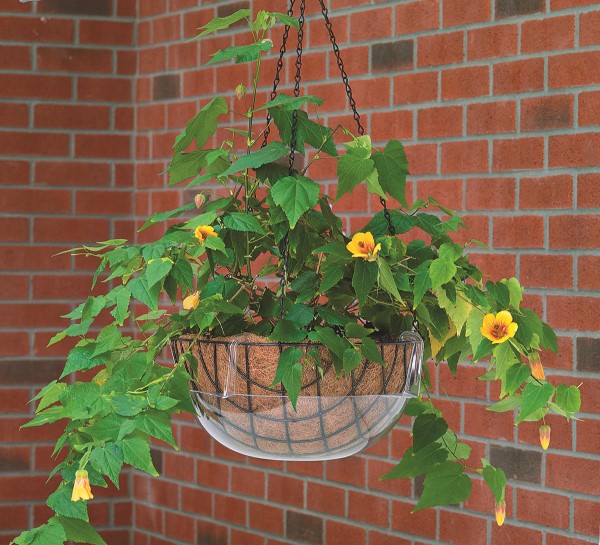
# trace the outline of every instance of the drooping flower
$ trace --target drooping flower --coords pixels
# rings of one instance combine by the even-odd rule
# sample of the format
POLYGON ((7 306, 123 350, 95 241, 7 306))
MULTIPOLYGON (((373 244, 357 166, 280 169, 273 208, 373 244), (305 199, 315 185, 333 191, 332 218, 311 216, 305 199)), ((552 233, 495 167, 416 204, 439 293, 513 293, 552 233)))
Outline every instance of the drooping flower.
POLYGON ((540 443, 543 449, 546 450, 548 449, 550 443, 551 427, 545 424, 540 426, 539 431, 540 443))
POLYGON ((496 521, 498 526, 502 526, 505 520, 506 514, 506 504, 504 500, 502 499, 496 503, 495 509, 495 513, 496 521))
POLYGON ((186 297, 183 301, 183 308, 186 310, 192 310, 196 308, 199 304, 200 299, 199 292, 194 292, 194 293, 186 297))
POLYGON ((519 325, 513 321, 511 314, 508 311, 504 310, 499 312, 495 316, 491 313, 484 316, 483 320, 483 324, 480 330, 482 335, 488 339, 494 344, 498 344, 503 342, 514 336, 519 325))
POLYGON ((204 242, 209 236, 218 236, 213 227, 207 225, 203 225, 197 227, 194 232, 195 237, 198 239, 200 243, 204 242))
POLYGON ((354 235, 351 240, 346 246, 348 250, 352 255, 353 258, 361 258, 366 259, 369 261, 375 261, 377 254, 381 248, 381 244, 379 242, 376 246, 373 236, 370 232, 361 233, 359 232, 354 235))
POLYGON ((88 475, 88 472, 85 470, 78 470, 76 473, 76 477, 72 492, 71 501, 88 500, 93 499, 93 495, 91 491, 88 475))
POLYGON ((531 369, 531 373, 533 377, 539 380, 545 380, 545 373, 539 357, 535 357, 529 362, 531 369))

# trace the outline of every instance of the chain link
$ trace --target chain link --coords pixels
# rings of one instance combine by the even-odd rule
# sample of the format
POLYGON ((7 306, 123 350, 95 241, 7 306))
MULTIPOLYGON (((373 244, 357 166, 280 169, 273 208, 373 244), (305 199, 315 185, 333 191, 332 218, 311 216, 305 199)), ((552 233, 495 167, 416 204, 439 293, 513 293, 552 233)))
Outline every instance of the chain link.
MULTIPOLYGON (((283 67, 283 59, 286 52, 288 38, 290 29, 290 25, 285 25, 276 70, 273 84, 273 88, 270 96, 270 100, 274 100, 277 96, 277 91, 280 80, 281 71, 283 67)), ((264 133, 264 138, 261 147, 266 147, 270 133, 272 117, 267 110, 266 125, 264 133)), ((290 6, 287 12, 288 17, 293 17, 295 0, 290 0, 290 6)))

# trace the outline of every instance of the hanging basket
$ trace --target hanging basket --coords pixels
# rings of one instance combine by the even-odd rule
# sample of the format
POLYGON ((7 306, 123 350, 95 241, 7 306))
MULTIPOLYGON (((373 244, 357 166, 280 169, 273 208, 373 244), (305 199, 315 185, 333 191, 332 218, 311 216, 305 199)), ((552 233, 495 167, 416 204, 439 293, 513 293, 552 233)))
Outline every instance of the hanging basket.
POLYGON ((174 339, 171 345, 175 361, 188 349, 198 363, 197 368, 187 367, 191 377, 191 396, 200 422, 212 437, 229 448, 244 455, 275 460, 322 460, 346 457, 365 449, 387 433, 399 418, 408 399, 417 394, 420 382, 423 342, 418 333, 404 332, 398 341, 377 343, 385 366, 365 360, 352 372, 338 377, 325 347, 315 343, 278 343, 250 334, 226 338, 197 339, 193 336, 182 336, 174 339), (305 354, 309 349, 317 348, 321 364, 321 371, 316 366, 303 369, 301 390, 295 411, 284 389, 271 387, 280 353, 289 346, 300 347, 305 354))

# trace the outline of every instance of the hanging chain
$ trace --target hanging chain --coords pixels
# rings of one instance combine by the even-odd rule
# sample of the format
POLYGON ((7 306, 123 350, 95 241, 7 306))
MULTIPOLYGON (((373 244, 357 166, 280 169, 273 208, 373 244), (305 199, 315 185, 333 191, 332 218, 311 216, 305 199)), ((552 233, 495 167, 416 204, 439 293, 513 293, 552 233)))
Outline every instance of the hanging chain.
MULTIPOLYGON (((343 82, 345 86, 346 92, 353 115, 357 125, 359 135, 363 135, 365 131, 361 123, 360 116, 357 110, 356 103, 353 97, 352 91, 337 42, 333 31, 331 21, 329 20, 328 11, 324 0, 319 0, 321 11, 325 20, 326 26, 341 76, 343 82)), ((388 231, 391 236, 395 236, 396 232, 392 220, 391 215, 387 207, 386 200, 380 196, 380 202, 383 208, 383 213, 388 225, 388 231)))
MULTIPOLYGON (((300 0, 300 7, 298 36, 295 65, 296 69, 294 91, 294 96, 299 97, 300 91, 304 29, 305 15, 305 0, 300 0)), ((280 283, 279 318, 283 317, 285 298, 287 290, 288 276, 289 240, 289 230, 281 241, 281 253, 282 273, 280 283)), ((298 111, 296 108, 292 113, 288 170, 289 176, 293 175, 297 140, 298 116, 298 111)))
MULTIPOLYGON (((270 100, 274 100, 277 96, 277 91, 280 80, 280 76, 283 65, 283 59, 286 52, 288 38, 290 29, 290 25, 285 25, 276 70, 273 86, 270 97, 270 100)), ((264 138, 261 147, 266 147, 268 140, 270 134, 272 117, 267 109, 266 126, 264 133, 264 138)), ((288 17, 293 17, 293 15, 295 0, 290 0, 290 6, 287 13, 288 17)))

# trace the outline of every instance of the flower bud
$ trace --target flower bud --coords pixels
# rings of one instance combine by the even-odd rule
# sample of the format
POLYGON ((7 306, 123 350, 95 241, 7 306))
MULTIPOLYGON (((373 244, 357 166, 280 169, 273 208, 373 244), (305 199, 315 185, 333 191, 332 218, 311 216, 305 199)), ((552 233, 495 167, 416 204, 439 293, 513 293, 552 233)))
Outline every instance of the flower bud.
POLYGON ((504 500, 501 500, 496 503, 495 509, 495 513, 496 521, 498 526, 502 526, 505 520, 506 514, 506 504, 504 500))
POLYGON ((242 84, 241 83, 236 87, 235 92, 237 98, 240 99, 244 97, 246 93, 246 87, 242 84))
POLYGON ((550 443, 551 427, 545 424, 539 427, 539 431, 540 443, 543 449, 546 450, 548 449, 550 443))
POLYGON ((200 209, 202 205, 206 202, 206 197, 204 194, 200 193, 195 195, 194 200, 195 204, 198 209, 200 209))
POLYGON ((545 380, 545 375, 543 367, 540 360, 537 357, 530 361, 531 373, 533 377, 539 380, 545 380))

